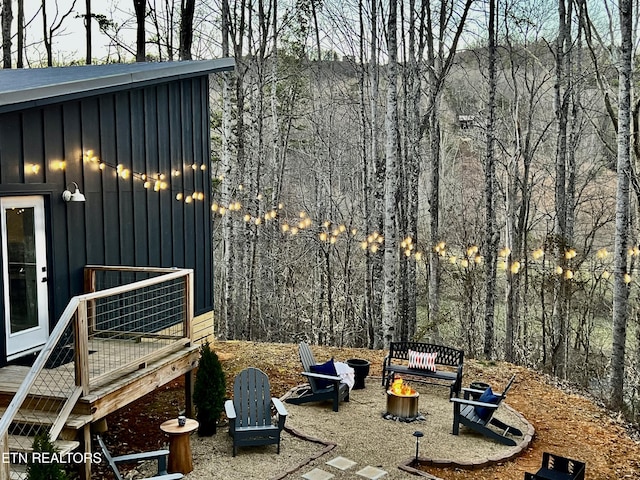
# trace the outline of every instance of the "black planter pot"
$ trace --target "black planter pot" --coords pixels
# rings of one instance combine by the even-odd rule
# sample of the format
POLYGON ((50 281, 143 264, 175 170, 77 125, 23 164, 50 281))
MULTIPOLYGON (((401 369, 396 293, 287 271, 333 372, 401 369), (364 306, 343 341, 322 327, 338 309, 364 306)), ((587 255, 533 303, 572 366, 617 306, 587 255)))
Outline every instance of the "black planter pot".
POLYGON ((370 362, 366 360, 362 359, 350 359, 345 362, 354 370, 354 374, 355 380, 353 389, 356 390, 365 388, 365 379, 369 373, 370 367, 370 362))

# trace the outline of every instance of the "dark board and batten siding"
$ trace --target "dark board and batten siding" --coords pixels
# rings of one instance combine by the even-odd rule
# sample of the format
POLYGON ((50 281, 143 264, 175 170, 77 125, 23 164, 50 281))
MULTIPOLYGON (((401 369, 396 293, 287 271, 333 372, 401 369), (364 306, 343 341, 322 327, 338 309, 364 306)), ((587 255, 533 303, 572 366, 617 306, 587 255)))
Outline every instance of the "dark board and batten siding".
POLYGON ((212 280, 210 188, 210 146, 208 129, 208 76, 202 75, 169 82, 0 114, 0 195, 38 194, 44 196, 47 215, 49 277, 52 322, 56 321, 69 299, 83 290, 83 268, 85 264, 182 267, 195 269, 196 314, 212 309, 212 280), (60 194, 70 182, 77 182, 87 202, 64 204, 60 194), (162 172, 169 187, 158 192, 144 186, 143 173, 151 175, 162 172), (176 200, 176 194, 190 195, 194 192, 204 193, 204 199, 188 203, 176 200), (108 166, 101 171, 97 163, 83 160, 83 154, 90 150, 108 166), (116 165, 121 165, 132 173, 128 180, 117 176, 116 165), (38 173, 30 173, 27 167, 32 164, 40 166, 38 173), (59 161, 67 162, 64 170, 58 169, 59 161), (206 170, 199 169, 204 162, 206 170))

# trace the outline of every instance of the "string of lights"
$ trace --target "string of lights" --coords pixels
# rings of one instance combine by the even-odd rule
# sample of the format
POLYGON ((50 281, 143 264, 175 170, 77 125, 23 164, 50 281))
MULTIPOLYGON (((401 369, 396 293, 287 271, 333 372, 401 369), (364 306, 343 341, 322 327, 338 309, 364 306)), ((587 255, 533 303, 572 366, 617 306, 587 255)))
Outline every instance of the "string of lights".
MULTIPOLYGON (((218 216, 237 213, 241 214, 244 222, 259 227, 279 218, 281 233, 293 237, 316 226, 315 232, 319 241, 331 245, 336 244, 341 236, 349 234, 359 242, 361 250, 375 254, 384 246, 384 236, 377 232, 368 233, 357 239, 359 232, 357 228, 348 229, 345 224, 328 220, 321 223, 313 220, 307 212, 301 211, 295 215, 287 215, 284 203, 279 203, 277 207, 267 208, 262 215, 253 215, 246 211, 239 200, 233 200, 227 206, 215 201, 211 204, 211 211, 218 216)), ((182 201, 186 204, 206 199, 204 192, 173 189, 173 181, 182 174, 180 170, 174 168, 170 173, 154 172, 137 172, 125 167, 121 164, 112 164, 102 160, 94 154, 94 150, 85 150, 83 154, 83 162, 95 165, 102 173, 107 169, 112 170, 119 179, 126 180, 130 179, 141 181, 144 188, 156 192, 171 191, 176 201, 182 201)), ((528 268, 543 269, 561 276, 566 280, 571 280, 595 273, 596 267, 589 269, 585 266, 571 268, 571 262, 578 254, 574 248, 569 248, 563 253, 567 264, 563 266, 543 261, 547 254, 543 248, 539 247, 531 251, 531 261, 527 262, 523 259, 510 260, 511 250, 507 247, 499 249, 497 266, 498 270, 516 275, 521 273, 525 264, 528 268)), ((444 240, 433 246, 433 252, 447 260, 450 265, 465 270, 481 265, 485 261, 476 244, 463 248, 448 248, 444 240)), ((605 247, 597 251, 595 256, 598 261, 597 272, 600 278, 607 280, 611 277, 612 263, 611 256, 605 247)), ((418 247, 413 238, 407 237, 400 242, 400 249, 405 257, 420 262, 425 258, 425 252, 418 247)), ((25 165, 25 173, 36 174, 40 171, 40 166, 36 164, 25 165)), ((635 246, 628 249, 628 257, 640 257, 640 248, 635 246)), ((207 171, 207 164, 191 164, 193 171, 207 171)), ((51 168, 62 170, 66 169, 66 162, 62 160, 54 163, 51 168)), ((628 285, 633 279, 630 273, 625 273, 624 280, 628 285)), ((238 184, 237 191, 245 192, 244 184, 238 184)), ((264 201, 263 194, 256 194, 256 200, 264 201)), ((220 183, 225 180, 221 174, 217 179, 220 183)))

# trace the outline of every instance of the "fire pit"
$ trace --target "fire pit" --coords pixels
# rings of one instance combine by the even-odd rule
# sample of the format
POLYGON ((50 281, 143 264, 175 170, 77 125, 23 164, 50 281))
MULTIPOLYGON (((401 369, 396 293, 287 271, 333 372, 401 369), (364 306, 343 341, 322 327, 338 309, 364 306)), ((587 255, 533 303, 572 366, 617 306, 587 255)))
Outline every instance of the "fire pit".
POLYGON ((418 413, 418 405, 419 393, 408 385, 404 384, 402 379, 395 379, 387 393, 387 411, 383 418, 389 419, 393 419, 407 422, 421 419, 425 419, 418 413))

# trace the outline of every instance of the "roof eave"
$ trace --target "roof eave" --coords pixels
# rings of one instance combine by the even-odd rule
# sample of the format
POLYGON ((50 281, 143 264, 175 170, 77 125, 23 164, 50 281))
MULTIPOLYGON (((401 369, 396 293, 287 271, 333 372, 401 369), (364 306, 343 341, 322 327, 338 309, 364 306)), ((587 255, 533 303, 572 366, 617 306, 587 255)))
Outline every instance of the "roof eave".
POLYGON ((76 98, 89 96, 108 91, 119 90, 128 85, 137 86, 164 83, 173 79, 218 73, 233 70, 235 66, 235 60, 231 58, 191 62, 167 62, 166 68, 157 68, 129 73, 122 73, 86 79, 81 79, 27 89, 6 92, 0 95, 0 111, 8 111, 31 106, 54 103, 69 98, 76 98))

